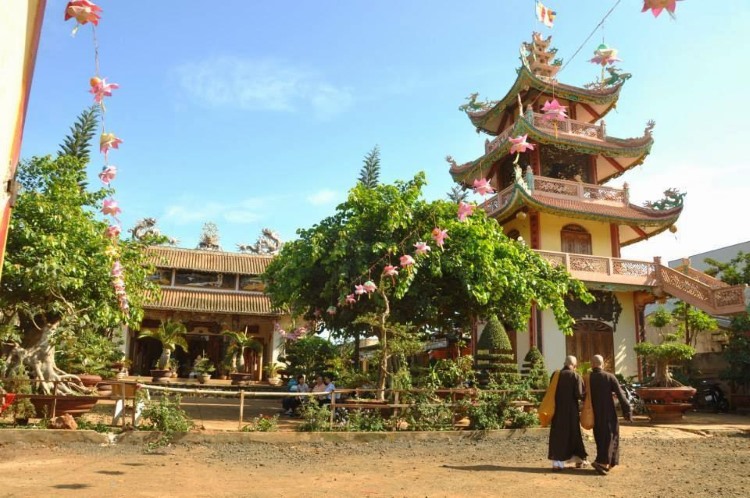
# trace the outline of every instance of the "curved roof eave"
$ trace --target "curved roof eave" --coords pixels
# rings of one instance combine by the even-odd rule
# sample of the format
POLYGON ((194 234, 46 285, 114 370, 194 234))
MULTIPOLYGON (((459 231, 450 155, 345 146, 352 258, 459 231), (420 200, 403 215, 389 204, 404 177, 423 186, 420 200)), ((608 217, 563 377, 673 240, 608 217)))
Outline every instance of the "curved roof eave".
MULTIPOLYGON (((532 87, 540 91, 550 90, 553 85, 538 78, 523 64, 517 71, 518 75, 514 83, 505 96, 494 104, 490 109, 475 112, 465 111, 474 126, 492 135, 496 134, 502 130, 497 131, 485 128, 484 124, 492 118, 505 111, 508 106, 515 104, 516 95, 525 88, 532 87)), ((619 98, 619 94, 624 83, 622 82, 607 89, 607 91, 595 92, 590 90, 557 82, 554 86, 555 95, 566 100, 604 105, 608 105, 605 111, 601 114, 601 119, 610 111, 619 98)))

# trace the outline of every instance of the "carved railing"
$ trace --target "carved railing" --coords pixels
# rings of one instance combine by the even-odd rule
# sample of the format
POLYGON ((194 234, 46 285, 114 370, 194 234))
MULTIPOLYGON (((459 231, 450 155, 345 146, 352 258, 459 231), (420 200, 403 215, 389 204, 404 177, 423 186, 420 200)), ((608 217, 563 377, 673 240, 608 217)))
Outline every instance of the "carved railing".
POLYGON ((609 281, 613 283, 640 283, 644 285, 654 281, 656 265, 652 262, 588 255, 536 250, 542 257, 554 266, 563 266, 571 273, 584 280, 609 281))
POLYGON ((533 113, 533 126, 541 130, 549 131, 553 133, 569 135, 590 140, 604 140, 607 131, 603 125, 590 123, 572 119, 567 119, 563 121, 556 121, 545 119, 543 114, 537 113, 533 113))
POLYGON ((683 265, 673 269, 687 275, 694 279, 698 280, 712 288, 716 289, 721 288, 729 287, 730 285, 705 273, 688 266, 683 265))
POLYGON ((485 141, 485 154, 488 154, 492 152, 508 139, 511 132, 513 128, 513 125, 511 125, 498 135, 491 141, 485 141))
POLYGON ((485 211, 488 216, 492 215, 503 207, 507 204, 512 194, 513 188, 513 184, 512 186, 507 187, 502 191, 498 194, 491 197, 491 198, 479 205, 479 208, 485 211))
POLYGON ((628 191, 625 189, 619 189, 574 181, 555 179, 546 177, 534 176, 534 190, 566 197, 573 197, 588 201, 601 201, 616 202, 624 204, 628 204, 628 191))
POLYGON ((721 287, 714 287, 682 272, 662 265, 658 265, 658 281, 665 292, 705 311, 716 315, 741 313, 746 309, 745 285, 721 287))

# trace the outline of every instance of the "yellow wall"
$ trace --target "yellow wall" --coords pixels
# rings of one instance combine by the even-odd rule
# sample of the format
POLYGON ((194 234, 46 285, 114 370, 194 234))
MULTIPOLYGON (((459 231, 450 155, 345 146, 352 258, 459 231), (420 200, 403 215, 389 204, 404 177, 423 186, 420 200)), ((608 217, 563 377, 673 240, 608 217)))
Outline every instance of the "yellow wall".
POLYGON ((540 213, 541 249, 551 251, 561 251, 561 237, 560 233, 563 227, 568 224, 576 224, 582 226, 591 234, 592 242, 592 254, 605 257, 612 257, 610 227, 609 223, 560 217, 555 215, 540 213))
MULTIPOLYGON (((620 292, 616 293, 622 309, 613 338, 615 361, 615 372, 626 376, 637 375, 637 359, 633 349, 635 342, 635 321, 632 292, 620 292)), ((551 372, 562 367, 566 354, 566 348, 565 337, 559 329, 551 311, 546 309, 542 315, 543 339, 542 349, 548 369, 551 372)), ((578 362, 590 361, 590 358, 578 358, 578 362)), ((519 355, 521 354, 519 346, 519 355)))
POLYGON ((2 80, 0 84, 0 183, 0 210, 3 214, 3 225, 0 231, 0 264, 3 256, 7 224, 7 213, 9 196, 6 190, 7 182, 13 177, 20 150, 20 140, 25 116, 26 104, 30 90, 38 41, 46 0, 1 0, 0 5, 0 73, 2 80))

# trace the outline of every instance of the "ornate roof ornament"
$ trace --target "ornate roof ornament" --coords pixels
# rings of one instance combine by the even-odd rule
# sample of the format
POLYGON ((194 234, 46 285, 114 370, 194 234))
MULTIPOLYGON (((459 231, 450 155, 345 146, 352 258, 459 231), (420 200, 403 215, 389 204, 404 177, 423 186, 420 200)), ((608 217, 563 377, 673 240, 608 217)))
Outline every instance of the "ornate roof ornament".
POLYGON ((219 232, 216 224, 212 222, 208 222, 204 224, 197 248, 202 250, 221 251, 219 232))
POLYGON ((557 52, 556 48, 548 49, 552 39, 551 35, 544 40, 539 32, 532 32, 532 43, 526 42, 522 43, 520 51, 523 64, 533 75, 549 80, 553 80, 555 76, 562 66, 562 60, 555 57, 557 52))
POLYGON ((238 250, 244 253, 251 253, 261 255, 274 255, 278 254, 283 246, 283 244, 278 233, 269 228, 263 228, 261 234, 255 243, 256 244, 237 244, 238 250))
POLYGON ((475 92, 466 97, 467 103, 466 103, 458 107, 459 111, 466 112, 476 112, 485 111, 493 107, 498 101, 492 101, 486 100, 483 102, 478 102, 477 99, 479 95, 478 92, 475 92))
POLYGON ((671 188, 663 192, 665 197, 657 201, 647 201, 644 203, 644 207, 660 211, 664 211, 682 207, 684 202, 684 197, 688 194, 685 192, 681 192, 675 188, 671 188))

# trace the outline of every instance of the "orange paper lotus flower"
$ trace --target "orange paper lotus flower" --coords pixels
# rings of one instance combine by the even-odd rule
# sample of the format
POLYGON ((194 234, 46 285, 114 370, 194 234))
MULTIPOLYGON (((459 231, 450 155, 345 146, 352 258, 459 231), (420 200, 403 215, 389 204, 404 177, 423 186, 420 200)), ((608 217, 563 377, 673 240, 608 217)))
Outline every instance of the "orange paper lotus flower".
POLYGON ((670 16, 670 17, 675 18, 676 2, 682 0, 644 0, 644 4, 642 10, 644 12, 651 10, 652 14, 656 17, 660 15, 662 11, 666 9, 670 16))
POLYGON ((98 104, 102 104, 103 98, 112 96, 112 91, 119 88, 119 85, 115 83, 107 83, 106 78, 92 77, 90 81, 91 90, 88 92, 94 95, 94 101, 98 104))
POLYGON ((443 249, 445 238, 449 238, 447 230, 442 230, 436 226, 432 231, 431 236, 439 248, 443 249))
POLYGON ((113 133, 102 133, 100 137, 100 152, 104 154, 106 160, 109 149, 119 149, 119 144, 124 142, 113 133))

